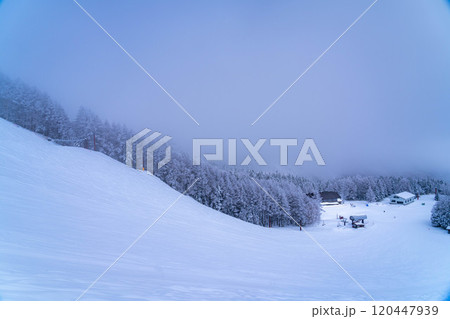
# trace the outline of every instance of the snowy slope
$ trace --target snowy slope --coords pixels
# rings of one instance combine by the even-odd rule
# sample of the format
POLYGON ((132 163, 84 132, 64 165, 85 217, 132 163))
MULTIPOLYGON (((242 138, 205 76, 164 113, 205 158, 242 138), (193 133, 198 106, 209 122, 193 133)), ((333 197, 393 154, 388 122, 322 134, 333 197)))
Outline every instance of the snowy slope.
MULTIPOLYGON (((0 119, 0 300, 72 300, 76 298, 180 195, 157 178, 132 169, 101 154, 83 149, 58 146, 32 133, 0 119)), ((342 271, 305 233, 295 228, 267 229, 235 219, 203 206, 184 195, 168 212, 82 299, 95 300, 336 300, 347 299, 368 300, 367 295, 353 282, 342 271)), ((429 212, 433 203, 429 195, 419 203, 398 207, 383 204, 366 207, 361 203, 325 208, 324 225, 309 227, 308 231, 378 300, 445 299, 450 289, 449 264, 450 237, 445 231, 429 227, 429 212), (366 212, 370 219, 367 229, 337 228, 336 214, 347 215, 366 212)))

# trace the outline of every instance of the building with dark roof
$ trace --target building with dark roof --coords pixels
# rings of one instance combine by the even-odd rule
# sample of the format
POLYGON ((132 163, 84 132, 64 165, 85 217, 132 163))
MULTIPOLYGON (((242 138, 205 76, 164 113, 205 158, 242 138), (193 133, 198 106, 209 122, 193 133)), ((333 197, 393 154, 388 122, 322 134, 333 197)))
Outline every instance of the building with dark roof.
POLYGON ((324 192, 320 192, 320 196, 322 199, 322 204, 325 205, 342 204, 342 199, 340 195, 336 192, 332 191, 322 191, 324 192))

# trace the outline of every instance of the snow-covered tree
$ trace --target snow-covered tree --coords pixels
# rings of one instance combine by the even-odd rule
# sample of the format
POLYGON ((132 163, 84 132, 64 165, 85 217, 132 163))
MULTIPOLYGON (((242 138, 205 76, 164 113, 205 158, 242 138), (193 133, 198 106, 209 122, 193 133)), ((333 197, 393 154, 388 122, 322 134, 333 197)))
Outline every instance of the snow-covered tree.
POLYGON ((431 219, 432 226, 446 228, 450 226, 450 197, 446 196, 444 196, 433 206, 432 210, 431 219))
POLYGON ((376 201, 376 197, 374 192, 372 188, 373 187, 369 187, 366 193, 365 198, 368 202, 372 202, 376 201))

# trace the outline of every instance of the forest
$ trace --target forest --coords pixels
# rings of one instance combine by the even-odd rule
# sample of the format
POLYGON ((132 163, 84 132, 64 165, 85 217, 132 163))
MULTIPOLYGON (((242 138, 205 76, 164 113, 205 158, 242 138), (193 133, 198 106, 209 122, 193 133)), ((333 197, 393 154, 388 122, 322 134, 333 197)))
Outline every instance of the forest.
MULTIPOLYGON (((436 188, 443 194, 449 194, 448 185, 444 181, 429 177, 373 176, 346 176, 330 179, 307 178, 290 174, 221 168, 210 163, 194 166, 190 157, 186 154, 172 151, 172 159, 167 165, 156 171, 155 175, 170 186, 180 192, 184 192, 196 177, 198 181, 187 194, 202 204, 229 215, 254 224, 266 227, 281 227, 291 225, 308 225, 320 222, 321 211, 319 191, 338 191, 344 200, 361 200, 369 202, 379 201, 394 193, 406 191, 416 194, 432 194, 436 188)), ((88 108, 80 107, 76 116, 73 120, 68 117, 63 107, 46 94, 18 80, 12 80, 0 73, 0 117, 39 134, 56 143, 67 146, 82 147, 101 152, 120 162, 125 163, 125 142, 133 135, 133 131, 122 124, 112 123, 102 119, 88 108)))

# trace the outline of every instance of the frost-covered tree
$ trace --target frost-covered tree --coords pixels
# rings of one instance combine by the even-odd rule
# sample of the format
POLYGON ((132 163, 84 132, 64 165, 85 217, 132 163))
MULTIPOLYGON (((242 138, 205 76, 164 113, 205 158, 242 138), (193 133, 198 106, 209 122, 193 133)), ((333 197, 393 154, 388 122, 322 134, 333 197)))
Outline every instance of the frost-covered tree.
POLYGON ((12 122, 25 128, 48 137, 56 139, 69 138, 71 134, 71 124, 66 114, 60 105, 54 101, 47 95, 34 88, 28 86, 19 80, 13 81, 5 76, 0 74, 0 117, 12 122))
POLYGON ((372 188, 373 187, 369 187, 366 193, 365 198, 368 202, 374 202, 376 201, 376 197, 374 192, 372 188))
POLYGON ((433 226, 438 227, 446 228, 450 226, 450 197, 446 196, 444 196, 433 206, 431 216, 431 222, 433 226))

